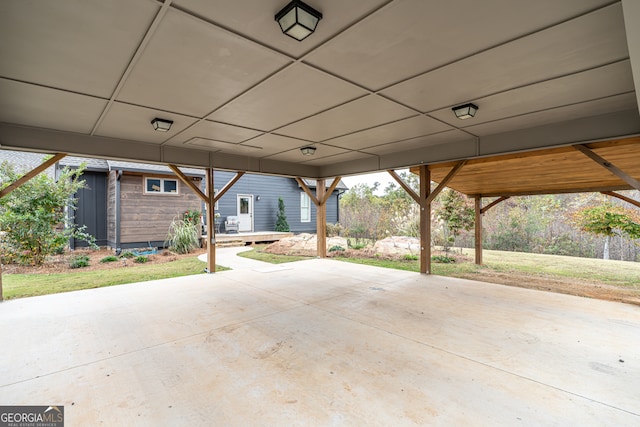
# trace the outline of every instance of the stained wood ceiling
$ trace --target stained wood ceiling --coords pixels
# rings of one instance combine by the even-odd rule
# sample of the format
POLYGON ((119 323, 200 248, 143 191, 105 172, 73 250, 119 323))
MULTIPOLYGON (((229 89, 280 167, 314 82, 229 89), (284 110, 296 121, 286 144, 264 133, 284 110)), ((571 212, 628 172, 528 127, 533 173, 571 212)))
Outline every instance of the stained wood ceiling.
MULTIPOLYGON (((468 160, 465 164, 449 182, 447 186, 469 196, 480 195, 485 197, 604 191, 634 189, 631 185, 572 146, 512 154, 493 156, 486 158, 468 160)), ((635 179, 640 181, 640 137, 635 137, 622 140, 585 144, 588 149, 635 179)), ((432 180, 438 183, 442 181, 457 162, 447 162, 429 166, 432 180)))

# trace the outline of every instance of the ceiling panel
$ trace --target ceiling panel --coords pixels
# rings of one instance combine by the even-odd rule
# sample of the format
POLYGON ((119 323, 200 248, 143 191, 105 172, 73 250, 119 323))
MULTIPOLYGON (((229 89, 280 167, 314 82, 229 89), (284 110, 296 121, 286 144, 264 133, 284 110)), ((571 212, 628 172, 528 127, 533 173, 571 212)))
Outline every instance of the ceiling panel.
POLYGON ((178 145, 194 138, 201 138, 222 141, 232 143, 239 143, 262 134, 261 132, 251 129, 205 120, 197 123, 186 130, 166 141, 170 145, 178 145))
POLYGON ((375 95, 364 97, 282 128, 277 130, 278 134, 314 141, 321 141, 394 121, 416 115, 413 111, 375 95))
POLYGON ((382 144, 436 133, 452 129, 452 127, 429 117, 421 116, 417 116, 382 126, 366 130, 345 136, 325 141, 326 144, 343 148, 357 150, 363 148, 382 144))
POLYGON ((174 0, 173 4, 191 11, 208 20, 285 53, 297 58, 306 52, 322 43, 342 30, 390 0, 361 0, 355 1, 333 0, 306 0, 305 2, 323 14, 325 18, 320 21, 316 31, 302 43, 283 35, 275 19, 275 14, 287 4, 290 0, 244 0, 240 1, 218 0, 174 0))
POLYGON ((266 131, 272 130, 367 94, 364 90, 308 67, 300 64, 295 64, 264 82, 257 87, 226 105, 211 115, 211 119, 233 124, 239 124, 266 131))
POLYGON ((623 94, 587 102, 565 106, 548 110, 518 116, 472 126, 466 127, 465 130, 481 137, 495 134, 502 133, 539 126, 586 117, 590 117, 620 111, 624 111, 637 109, 634 92, 623 94))
POLYGON ((132 139, 140 141, 156 143, 161 143, 172 135, 177 133, 194 123, 196 119, 172 113, 160 112, 156 110, 116 102, 112 105, 102 121, 96 130, 95 135, 102 136, 125 139, 132 139), (171 128, 168 132, 160 132, 154 130, 150 122, 156 117, 173 121, 171 128))
POLYGON ((205 148, 213 152, 218 152, 230 154, 247 155, 258 157, 260 157, 261 147, 245 146, 238 144, 200 138, 194 138, 184 143, 199 148, 205 148))
POLYGON ((11 78, 103 97, 110 97, 118 82, 159 8, 153 1, 109 0, 85 0, 81 1, 65 0, 48 1, 22 0, 20 1, 0 1, 0 76, 11 78))
POLYGON ((0 122, 4 122, 88 134, 92 129, 108 101, 101 99, 4 79, 0 79, 0 122))
POLYGON ((128 78, 117 99, 138 105, 153 106, 157 108, 182 114, 203 117, 235 96, 246 90, 290 62, 279 55, 271 53, 259 46, 207 23, 174 10, 169 10, 128 78))
POLYGON ((628 57, 621 5, 615 4, 532 35, 497 47, 427 73, 385 89, 382 94, 424 112, 468 102, 481 97, 516 87, 557 77, 620 60, 628 57))
POLYGON ((350 151, 345 153, 313 159, 303 163, 316 166, 323 166, 350 161, 355 161, 364 159, 368 159, 378 157, 374 155, 361 152, 354 151, 350 151))
POLYGON ((574 14, 585 12, 596 6, 609 3, 605 0, 535 0, 461 0, 434 3, 421 0, 404 0, 394 2, 313 52, 306 58, 308 62, 373 90, 378 90, 418 74, 527 34, 569 18, 574 14))
POLYGON ((473 138, 468 134, 459 130, 452 130, 436 134, 407 140, 393 143, 383 144, 376 146, 363 149, 364 152, 379 155, 391 154, 406 151, 438 145, 442 144, 451 143, 467 140, 473 138))
POLYGON ((430 116, 451 124, 460 126, 476 124, 547 109, 582 102, 633 91, 633 80, 628 60, 564 77, 504 92, 474 101, 480 107, 474 118, 463 120, 457 119, 450 108, 446 108, 430 113, 430 116))
POLYGON ((274 155, 268 157, 269 160, 283 161, 301 163, 310 161, 318 158, 340 154, 349 152, 348 151, 340 148, 327 146, 321 144, 309 144, 317 149, 313 156, 304 156, 298 148, 294 149, 274 155))
POLYGON ((261 157, 279 153, 284 151, 309 145, 308 142, 292 138, 270 134, 264 134, 243 144, 259 147, 261 148, 260 155, 261 157))

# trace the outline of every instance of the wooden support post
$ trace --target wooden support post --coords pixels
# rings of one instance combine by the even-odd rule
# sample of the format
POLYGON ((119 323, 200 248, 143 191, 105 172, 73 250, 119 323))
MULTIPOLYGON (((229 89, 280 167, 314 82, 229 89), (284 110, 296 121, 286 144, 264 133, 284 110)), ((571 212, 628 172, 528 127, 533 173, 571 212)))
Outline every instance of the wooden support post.
POLYGON ((214 222, 215 222, 214 179, 213 168, 207 168, 206 173, 206 189, 208 201, 206 202, 207 206, 207 273, 215 273, 215 231, 214 222))
POLYGON ((483 248, 482 243, 482 195, 476 195, 475 198, 475 263, 478 265, 482 265, 483 258, 482 253, 483 248))
POLYGON ((319 202, 316 207, 316 218, 317 254, 319 258, 327 258, 326 241, 326 204, 325 193, 326 191, 324 179, 318 179, 316 182, 316 198, 319 202))
POLYGON ((431 274, 431 248, 430 244, 431 240, 431 203, 428 199, 430 192, 430 171, 426 165, 419 166, 420 186, 420 245, 421 249, 420 254, 420 274, 431 274))

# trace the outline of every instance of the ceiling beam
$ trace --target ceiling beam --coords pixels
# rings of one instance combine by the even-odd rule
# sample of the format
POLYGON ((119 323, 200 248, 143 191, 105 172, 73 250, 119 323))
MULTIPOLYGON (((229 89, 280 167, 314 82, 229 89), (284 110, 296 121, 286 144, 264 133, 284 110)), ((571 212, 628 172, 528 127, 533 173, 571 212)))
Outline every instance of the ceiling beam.
POLYGON ((295 177, 295 179, 299 185, 303 190, 310 198, 316 207, 320 206, 320 202, 316 197, 316 195, 311 192, 309 188, 306 184, 301 178, 297 177, 295 177))
POLYGON ((617 198, 629 203, 639 208, 640 208, 640 201, 621 195, 621 194, 610 191, 601 191, 602 194, 617 198))
POLYGON ((421 204, 421 200, 419 195, 405 183, 399 175, 393 170, 387 170, 387 171, 398 183, 409 195, 416 203, 421 204))
POLYGON ((579 144, 572 146, 577 150, 581 152, 586 156, 590 158, 594 161, 599 164, 604 168, 608 170, 631 186, 640 191, 640 181, 629 175, 620 169, 600 156, 584 145, 579 144))
POLYGON ((214 203, 219 201, 219 200, 239 179, 246 173, 242 171, 238 171, 234 177, 219 191, 215 194, 213 199, 214 203))
POLYGON ((429 194, 427 199, 427 203, 431 203, 437 196, 447 185, 451 180, 467 162, 467 160, 463 160, 458 162, 457 162, 451 170, 433 191, 429 194))
POLYGON ((178 167, 172 164, 168 164, 168 166, 184 184, 191 188, 191 189, 203 202, 208 203, 209 199, 193 182, 193 181, 188 178, 178 167))
POLYGON ((52 166, 68 154, 62 153, 58 153, 46 161, 45 161, 40 165, 36 167, 32 170, 26 173, 21 177, 0 191, 0 199, 6 196, 19 187, 25 183, 30 180, 43 171, 52 166))
MULTIPOLYGON (((490 209, 496 205, 510 198, 510 196, 502 196, 490 203, 486 206, 480 209, 480 213, 483 214, 490 209)), ((476 198, 480 197, 481 196, 476 196, 476 198)))

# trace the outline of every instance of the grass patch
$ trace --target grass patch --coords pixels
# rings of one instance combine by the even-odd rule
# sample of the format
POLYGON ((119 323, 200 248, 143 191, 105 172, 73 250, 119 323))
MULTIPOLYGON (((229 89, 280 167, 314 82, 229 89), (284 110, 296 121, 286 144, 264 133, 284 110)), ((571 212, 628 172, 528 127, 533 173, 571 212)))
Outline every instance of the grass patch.
POLYGON ((312 259, 314 257, 304 256, 282 255, 277 255, 265 252, 264 253, 264 249, 268 245, 254 245, 254 250, 242 252, 236 255, 239 256, 250 259, 276 264, 312 259))
MULTIPOLYGON (((3 282, 4 298, 9 299, 26 297, 94 288, 177 277, 203 273, 206 264, 193 257, 160 264, 151 264, 114 269, 53 274, 3 274, 3 282)), ((217 266, 217 271, 230 270, 225 267, 217 266)))

